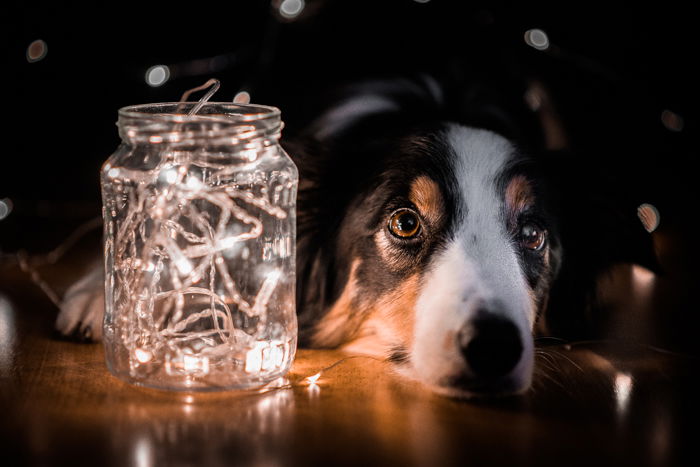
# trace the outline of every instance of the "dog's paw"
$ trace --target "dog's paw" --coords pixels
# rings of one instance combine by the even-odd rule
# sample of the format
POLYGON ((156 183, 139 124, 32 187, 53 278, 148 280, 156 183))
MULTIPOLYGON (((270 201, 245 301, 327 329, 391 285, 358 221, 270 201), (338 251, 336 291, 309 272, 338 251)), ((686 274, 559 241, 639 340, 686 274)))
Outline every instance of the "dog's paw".
POLYGON ((102 326, 104 311, 104 283, 102 267, 96 267, 73 285, 67 291, 60 306, 60 311, 55 324, 57 331, 66 336, 75 337, 85 340, 100 340, 102 336, 102 326))

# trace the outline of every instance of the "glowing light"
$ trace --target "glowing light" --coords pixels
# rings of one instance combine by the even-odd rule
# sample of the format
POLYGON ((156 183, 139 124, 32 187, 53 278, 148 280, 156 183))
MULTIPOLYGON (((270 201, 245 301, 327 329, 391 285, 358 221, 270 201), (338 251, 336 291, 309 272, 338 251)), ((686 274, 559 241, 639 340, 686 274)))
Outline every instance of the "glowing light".
POLYGON ((185 396, 185 403, 188 404, 192 404, 194 401, 194 397, 192 395, 189 395, 185 396))
POLYGON ((311 384, 307 386, 306 390, 310 400, 315 400, 319 398, 320 394, 320 386, 316 384, 311 384))
POLYGON ((195 355, 191 353, 193 351, 189 348, 186 348, 184 353, 179 351, 166 354, 165 369, 166 373, 172 376, 185 376, 184 384, 188 386, 192 386, 194 382, 192 376, 201 376, 209 374, 210 370, 210 360, 208 356, 199 354, 195 355))
POLYGON ((209 358, 205 356, 195 356, 184 354, 183 357, 183 367, 185 371, 190 372, 196 372, 205 374, 209 373, 209 358))
POLYGON ((141 363, 146 363, 152 360, 153 356, 152 352, 149 351, 144 349, 139 348, 135 349, 134 354, 135 358, 141 363))
POLYGON ((282 341, 263 342, 259 341, 254 343, 253 348, 246 353, 245 372, 251 372, 268 371, 282 366, 287 352, 287 347, 282 341))
POLYGON ((162 85, 167 82, 170 77, 170 70, 168 66, 164 65, 156 65, 149 68, 146 73, 145 79, 148 85, 152 87, 157 87, 162 85))
POLYGON ((661 113, 661 121, 665 128, 669 130, 669 131, 678 132, 682 131, 684 127, 684 119, 678 114, 667 109, 661 113))
POLYGON ((284 348, 279 345, 271 345, 269 348, 263 349, 263 355, 262 370, 270 370, 275 368, 279 368, 282 364, 284 359, 284 348))
POLYGON ((109 177, 114 178, 118 177, 120 172, 118 168, 110 168, 107 173, 109 177))
POLYGON ((656 207, 651 204, 645 203, 638 207, 637 212, 639 218, 647 232, 651 233, 657 229, 660 223, 660 213, 656 207))
POLYGON ((191 176, 193 177, 188 177, 186 181, 186 185, 189 189, 194 190, 198 190, 203 187, 203 185, 199 179, 195 177, 191 176))
POLYGON ((238 236, 231 236, 233 237, 228 237, 223 239, 218 242, 217 243, 216 249, 220 251, 220 250, 224 250, 228 249, 232 247, 238 242, 242 240, 244 240, 238 236))
POLYGON ((168 169, 163 172, 165 180, 169 183, 171 184, 176 182, 178 178, 178 172, 174 169, 168 169))
POLYGON ((134 457, 134 464, 138 467, 150 467, 154 465, 153 453, 148 439, 144 437, 140 437, 134 447, 133 455, 134 457))
POLYGON ((15 311, 10 301, 0 294, 0 376, 4 377, 9 375, 13 368, 13 361, 16 331, 15 326, 15 311))
POLYGON ((293 19, 299 16, 305 7, 305 3, 304 0, 283 0, 279 6, 279 12, 282 17, 286 19, 293 19))
POLYGON ((656 276, 653 272, 646 268, 638 265, 632 265, 632 273, 633 283, 635 288, 637 292, 642 292, 648 290, 652 286, 656 276))
POLYGON ((262 352, 259 347, 255 347, 247 352, 246 355, 245 371, 255 373, 260 371, 262 367, 262 352))
POLYGON ((319 372, 315 374, 306 378, 306 381, 309 383, 307 384, 313 385, 317 384, 318 379, 321 377, 321 372, 319 372))
POLYGON ((3 198, 5 199, 0 199, 0 220, 2 220, 9 216, 9 215, 12 211, 13 207, 13 204, 9 198, 3 198))
POLYGON ((26 57, 28 62, 32 63, 37 62, 41 60, 46 57, 48 51, 48 47, 45 41, 38 39, 32 42, 31 42, 26 51, 26 57))
POLYGON ((547 34, 543 30, 539 29, 531 29, 526 31, 524 35, 525 42, 530 46, 538 50, 547 50, 550 45, 549 40, 547 34))
POLYGON ((239 91, 235 96, 233 100, 234 104, 249 104, 251 98, 250 94, 246 91, 239 91))
POLYGON ((158 144, 163 142, 163 137, 159 135, 154 135, 149 137, 149 142, 151 143, 158 144))
POLYGON ((258 157, 258 152, 255 150, 242 150, 244 151, 240 151, 240 155, 244 158, 251 162, 255 161, 258 157))
POLYGON ((180 273, 184 276, 188 275, 193 272, 193 267, 191 263, 183 256, 176 260, 175 264, 180 273))
POLYGON ((618 412, 625 413, 629 406, 630 397, 633 389, 633 380, 630 374, 622 372, 618 372, 615 377, 614 384, 614 388, 617 404, 618 412))

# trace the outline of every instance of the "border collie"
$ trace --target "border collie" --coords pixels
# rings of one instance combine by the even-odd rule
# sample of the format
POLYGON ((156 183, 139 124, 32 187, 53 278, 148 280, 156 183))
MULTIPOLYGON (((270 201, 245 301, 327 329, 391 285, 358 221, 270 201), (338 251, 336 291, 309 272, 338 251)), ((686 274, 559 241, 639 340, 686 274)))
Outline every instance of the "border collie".
MULTIPOLYGON (((348 89, 285 147, 300 169, 298 205, 298 306, 301 344, 312 347, 335 348, 387 358, 401 374, 424 383, 438 393, 455 396, 520 394, 530 386, 535 358, 533 333, 547 307, 555 280, 562 267, 563 251, 558 217, 552 203, 539 148, 518 136, 528 129, 515 126, 499 107, 454 99, 432 78, 364 83, 348 89)), ((102 313, 101 275, 96 272, 77 283, 68 293, 56 324, 65 335, 77 331, 99 339, 102 313)), ((541 109, 543 93, 529 111, 542 125, 544 138, 552 142, 552 116, 541 109)), ((564 286, 560 295, 572 295, 573 288, 564 286)), ((590 279, 601 269, 588 266, 590 279)))

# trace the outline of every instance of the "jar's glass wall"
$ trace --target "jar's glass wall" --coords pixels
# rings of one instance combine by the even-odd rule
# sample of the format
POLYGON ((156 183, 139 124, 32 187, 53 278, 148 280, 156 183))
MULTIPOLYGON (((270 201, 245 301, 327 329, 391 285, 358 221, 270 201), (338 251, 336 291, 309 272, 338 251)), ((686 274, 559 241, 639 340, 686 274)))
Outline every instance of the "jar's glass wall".
POLYGON ((297 329, 295 307, 295 209, 298 178, 296 167, 277 143, 280 125, 279 116, 230 104, 206 104, 203 117, 174 118, 162 108, 124 112, 120 117, 120 131, 125 142, 104 165, 101 174, 105 227, 106 307, 104 330, 107 363, 114 374, 135 384, 170 389, 204 390, 258 386, 285 374, 295 354, 297 329))

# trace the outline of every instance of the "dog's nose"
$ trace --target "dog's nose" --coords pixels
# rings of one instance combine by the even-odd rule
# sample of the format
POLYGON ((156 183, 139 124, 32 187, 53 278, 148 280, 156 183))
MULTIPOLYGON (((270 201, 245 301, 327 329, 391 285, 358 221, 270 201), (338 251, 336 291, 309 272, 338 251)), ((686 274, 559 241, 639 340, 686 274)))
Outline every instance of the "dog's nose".
POLYGON ((517 327, 508 320, 498 317, 482 317, 464 327, 458 337, 461 350, 474 375, 481 378, 494 379, 508 375, 516 366, 520 360, 523 352, 523 344, 517 327))

